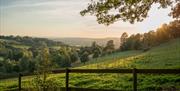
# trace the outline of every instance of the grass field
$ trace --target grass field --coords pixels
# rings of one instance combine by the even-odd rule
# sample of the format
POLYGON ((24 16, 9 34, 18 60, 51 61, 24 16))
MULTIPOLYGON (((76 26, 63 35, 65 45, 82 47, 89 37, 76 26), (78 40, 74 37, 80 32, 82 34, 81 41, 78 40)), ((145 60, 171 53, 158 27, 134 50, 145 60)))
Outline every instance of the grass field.
MULTIPOLYGON (((180 69, 180 39, 176 39, 160 45, 156 47, 153 48, 147 52, 135 51, 131 51, 115 53, 111 55, 92 60, 86 63, 85 65, 81 64, 77 65, 79 67, 73 67, 76 68, 107 68, 146 68, 151 69, 158 68, 165 69, 169 68, 171 69, 176 68, 180 69)), ((131 91, 132 87, 132 74, 104 74, 100 73, 102 74, 70 74, 70 86, 75 87, 94 88, 115 89, 129 90, 131 91)), ((146 75, 138 75, 138 89, 140 89, 144 91, 151 90, 153 91, 162 89, 166 89, 175 88, 180 89, 180 76, 178 75, 153 75, 150 74, 146 75)), ((11 89, 16 89, 18 85, 17 82, 17 78, 12 78, 10 79, 5 79, 0 81, 0 91, 11 89)), ((64 74, 52 74, 54 75, 50 75, 49 79, 53 79, 57 85, 59 87, 63 87, 65 82, 64 74)), ((22 84, 23 88, 27 88, 31 86, 33 77, 23 77, 22 82, 22 84)))
POLYGON ((30 46, 24 45, 19 42, 18 42, 14 40, 1 39, 0 40, 0 41, 4 41, 10 44, 14 47, 17 48, 26 49, 30 48, 30 46))

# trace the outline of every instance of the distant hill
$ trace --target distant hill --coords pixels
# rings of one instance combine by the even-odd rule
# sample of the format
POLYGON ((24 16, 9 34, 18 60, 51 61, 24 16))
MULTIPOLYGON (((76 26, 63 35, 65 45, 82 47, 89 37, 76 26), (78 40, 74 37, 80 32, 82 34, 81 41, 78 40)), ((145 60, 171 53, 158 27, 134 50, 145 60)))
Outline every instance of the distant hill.
POLYGON ((108 40, 114 40, 115 47, 118 48, 119 48, 120 43, 120 39, 118 38, 81 38, 76 37, 72 38, 48 38, 53 40, 56 41, 60 41, 66 44, 74 46, 91 46, 92 42, 94 41, 98 42, 96 43, 102 46, 105 46, 108 40))
POLYGON ((38 46, 43 44, 41 43, 45 43, 48 44, 46 45, 50 47, 51 46, 65 46, 67 45, 59 41, 55 41, 45 38, 38 38, 26 36, 1 36, 0 34, 0 42, 5 42, 11 45, 16 45, 20 46, 18 45, 23 46, 38 46))

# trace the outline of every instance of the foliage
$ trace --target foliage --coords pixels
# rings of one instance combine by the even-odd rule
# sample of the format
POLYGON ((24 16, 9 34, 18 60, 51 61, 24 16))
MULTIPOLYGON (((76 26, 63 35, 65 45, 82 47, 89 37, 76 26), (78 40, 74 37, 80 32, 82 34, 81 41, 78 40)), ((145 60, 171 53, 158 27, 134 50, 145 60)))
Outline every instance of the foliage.
POLYGON ((113 40, 109 40, 106 45, 104 49, 103 48, 104 54, 109 54, 115 51, 114 42, 113 40))
MULTIPOLYGON (((159 5, 158 9, 159 8, 166 8, 172 5, 173 0, 91 0, 91 1, 88 5, 86 9, 82 10, 80 13, 82 16, 87 15, 85 14, 90 13, 92 15, 96 16, 97 20, 98 23, 100 24, 109 25, 119 20, 127 21, 131 23, 138 22, 140 22, 144 20, 148 15, 148 13, 150 9, 153 4, 158 3, 159 5)), ((179 7, 179 5, 178 0, 176 0, 177 5, 176 8, 173 9, 173 14, 172 12, 173 17, 179 17, 178 11, 179 7)))
POLYGON ((50 88, 52 88, 54 86, 53 81, 48 79, 48 77, 51 72, 52 68, 52 64, 50 60, 49 59, 49 49, 46 47, 42 47, 42 52, 41 50, 40 56, 39 54, 37 58, 38 62, 36 74, 36 77, 33 79, 34 83, 35 86, 38 91, 46 91, 50 88))
POLYGON ((175 7, 172 8, 172 12, 170 14, 173 18, 180 19, 180 11, 179 13, 180 9, 180 0, 178 3, 178 0, 176 0, 177 3, 175 7))
POLYGON ((121 51, 130 50, 137 50, 141 49, 145 50, 149 49, 154 46, 156 46, 160 44, 176 38, 180 38, 180 22, 179 20, 175 20, 173 21, 168 24, 164 24, 155 31, 149 31, 148 33, 140 34, 139 33, 134 35, 134 34, 128 37, 124 38, 125 34, 123 33, 121 38, 122 42, 121 41, 120 49, 121 51))
POLYGON ((61 58, 61 62, 60 65, 63 67, 70 67, 71 65, 71 58, 67 48, 63 48, 59 50, 61 56, 60 60, 61 58))
POLYGON ((79 56, 76 49, 63 44, 60 42, 54 42, 54 41, 42 38, 21 37, 19 37, 21 36, 0 36, 0 56, 1 60, 0 65, 1 63, 0 72, 14 75, 13 74, 21 72, 24 73, 31 73, 35 71, 37 69, 38 59, 37 59, 41 53, 42 49, 42 46, 46 46, 49 50, 50 54, 50 59, 53 63, 52 67, 54 68, 69 67, 70 67, 72 63, 77 61, 79 60, 79 56), (57 47, 58 45, 58 48, 53 48, 54 46, 57 47))
POLYGON ((91 47, 92 51, 93 57, 94 58, 100 57, 102 54, 102 47, 100 46, 95 42, 93 42, 91 47))
POLYGON ((78 52, 74 49, 73 48, 72 52, 69 53, 71 61, 71 63, 73 63, 79 60, 79 57, 78 52))
MULTIPOLYGON (((127 40, 128 36, 128 35, 125 31, 121 36, 120 41, 120 45, 124 44, 127 40)), ((121 45, 120 48, 122 47, 121 45)))
POLYGON ((86 52, 83 52, 83 53, 80 57, 81 62, 85 64, 85 61, 86 63, 89 59, 89 55, 88 52, 84 51, 86 52))

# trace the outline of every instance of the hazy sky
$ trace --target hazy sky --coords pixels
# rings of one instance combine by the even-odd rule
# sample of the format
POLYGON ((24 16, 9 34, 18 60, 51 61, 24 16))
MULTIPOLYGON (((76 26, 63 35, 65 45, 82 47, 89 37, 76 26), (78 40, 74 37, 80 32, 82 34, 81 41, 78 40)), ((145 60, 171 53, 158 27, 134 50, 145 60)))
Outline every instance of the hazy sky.
POLYGON ((140 33, 149 31, 150 30, 154 30, 159 26, 164 23, 167 23, 173 19, 167 15, 170 11, 170 8, 166 9, 160 9, 158 10, 156 6, 151 9, 149 13, 149 17, 144 20, 143 22, 134 24, 133 25, 126 22, 126 23, 121 21, 117 22, 114 24, 107 27, 103 25, 99 25, 96 21, 96 17, 92 16, 88 16, 82 17, 79 13, 82 9, 86 8, 87 5, 90 0, 0 0, 0 34, 7 35, 17 35, 26 36, 47 37, 91 37, 95 38, 110 37, 120 37, 122 33, 126 31, 130 34, 140 32, 140 33))

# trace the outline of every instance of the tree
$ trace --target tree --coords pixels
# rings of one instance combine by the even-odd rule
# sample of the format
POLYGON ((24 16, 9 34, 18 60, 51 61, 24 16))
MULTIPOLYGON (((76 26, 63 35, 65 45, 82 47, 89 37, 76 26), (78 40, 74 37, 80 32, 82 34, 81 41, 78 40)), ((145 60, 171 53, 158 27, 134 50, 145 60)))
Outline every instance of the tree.
MULTIPOLYGON (((173 18, 180 19, 180 11, 179 13, 180 9, 180 3, 177 3, 175 7, 173 9, 172 7, 172 12, 170 14, 173 18)), ((178 2, 178 0, 175 1, 178 2)), ((180 2, 180 1, 179 0, 179 2, 180 2)))
POLYGON ((131 35, 129 38, 128 37, 124 43, 123 41, 123 44, 121 46, 121 51, 132 50, 138 50, 142 48, 142 35, 138 33, 139 34, 135 34, 131 35))
POLYGON ((142 39, 141 41, 142 38, 141 33, 140 35, 139 33, 135 35, 134 40, 134 44, 133 49, 137 50, 141 49, 142 45, 142 39))
POLYGON ((147 32, 149 33, 145 33, 143 34, 142 45, 144 50, 148 49, 156 45, 157 44, 156 41, 156 32, 152 31, 147 32))
POLYGON ((13 59, 17 61, 21 58, 23 57, 23 51, 20 49, 18 49, 14 48, 13 51, 13 59))
POLYGON ((0 59, 0 72, 5 72, 6 71, 4 67, 4 59, 0 59))
POLYGON ((123 47, 122 51, 130 50, 134 49, 135 37, 134 33, 133 35, 131 35, 123 45, 123 47))
MULTIPOLYGON (((151 7, 154 3, 158 3, 159 5, 158 9, 159 8, 166 8, 172 5, 173 0, 91 0, 91 1, 87 7, 87 8, 81 11, 80 14, 83 16, 89 13, 92 15, 96 16, 97 20, 98 23, 101 24, 108 25, 113 23, 119 20, 128 21, 133 24, 135 22, 140 22, 144 20, 146 18, 151 7)), ((176 7, 177 8, 172 9, 173 11, 172 13, 173 17, 179 17, 179 11, 178 13, 179 7, 179 5, 180 1, 176 0, 175 4, 176 3, 178 3, 176 7)))
POLYGON ((109 40, 107 43, 105 48, 104 49, 105 52, 109 54, 110 53, 112 53, 115 49, 114 41, 113 40, 109 40))
POLYGON ((155 31, 149 31, 148 33, 140 34, 134 34, 127 38, 126 41, 121 44, 121 51, 132 50, 138 50, 143 49, 145 51, 149 50, 152 47, 160 44, 175 38, 179 38, 180 36, 180 20, 175 20, 173 21, 168 24, 164 24, 155 31))
POLYGON ((36 64, 36 60, 35 59, 31 59, 29 62, 28 67, 28 72, 32 73, 33 72, 37 69, 36 64))
POLYGON ((170 33, 168 33, 168 31, 169 29, 167 24, 163 24, 161 27, 156 30, 157 41, 160 43, 162 43, 168 41, 170 38, 170 33))
POLYGON ((169 32, 171 36, 171 38, 180 38, 180 20, 175 20, 171 22, 170 22, 168 26, 169 28, 169 32))
POLYGON ((61 67, 70 67, 72 62, 74 62, 78 60, 78 55, 76 51, 74 50, 69 49, 71 48, 62 47, 61 48, 57 50, 58 49, 53 49, 53 47, 50 51, 51 57, 50 57, 53 62, 53 66, 58 68, 61 67))
POLYGON ((59 51, 59 65, 62 67, 70 67, 71 65, 71 58, 67 48, 61 48, 59 51))
POLYGON ((19 62, 20 70, 23 71, 27 71, 29 68, 28 69, 29 65, 29 59, 26 57, 24 57, 20 59, 19 62))
POLYGON ((86 63, 89 59, 88 55, 89 57, 89 54, 86 50, 80 57, 81 62, 85 64, 85 61, 86 63))
POLYGON ((13 67, 13 71, 16 72, 20 72, 20 66, 18 64, 14 64, 13 67))
POLYGON ((29 64, 32 59, 32 55, 33 56, 31 51, 27 51, 26 49, 23 49, 23 56, 19 61, 20 70, 23 71, 28 71, 29 67, 30 64, 29 64))
POLYGON ((40 90, 47 91, 50 87, 54 86, 50 84, 52 83, 51 81, 47 79, 50 72, 51 72, 52 68, 51 69, 52 65, 52 64, 50 60, 49 59, 49 50, 46 46, 42 46, 41 48, 41 52, 40 53, 37 57, 38 65, 37 64, 37 69, 36 74, 37 72, 36 78, 35 76, 34 81, 35 85, 39 91, 40 90))
POLYGON ((121 36, 120 41, 120 50, 123 49, 123 44, 127 41, 128 35, 125 31, 121 36))
POLYGON ((11 73, 13 70, 13 64, 11 60, 7 59, 8 60, 5 60, 3 64, 5 69, 7 73, 11 73))
POLYGON ((78 61, 79 57, 78 58, 78 54, 75 50, 71 50, 71 52, 69 53, 71 60, 72 63, 78 61))
POLYGON ((125 31, 121 36, 120 40, 121 44, 125 43, 128 37, 128 35, 125 31))
POLYGON ((95 58, 99 57, 102 53, 102 51, 101 46, 100 46, 94 41, 92 44, 91 48, 92 50, 93 58, 95 58))

